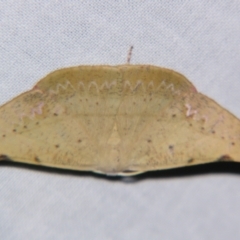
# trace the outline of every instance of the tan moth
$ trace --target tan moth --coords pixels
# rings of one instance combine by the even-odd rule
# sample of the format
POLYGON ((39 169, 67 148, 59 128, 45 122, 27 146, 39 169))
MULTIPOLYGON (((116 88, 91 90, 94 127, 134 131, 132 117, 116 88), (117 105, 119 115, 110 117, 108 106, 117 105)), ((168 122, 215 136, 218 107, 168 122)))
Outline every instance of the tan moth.
POLYGON ((148 65, 130 65, 108 66, 102 66, 81 66, 62 69, 51 73, 37 83, 33 89, 24 93, 5 104, 0 109, 0 160, 8 159, 13 161, 59 168, 87 171, 92 171, 112 175, 133 175, 148 171, 166 169, 205 163, 221 160, 240 161, 240 120, 211 99, 198 92, 192 84, 182 75, 172 70, 148 65))

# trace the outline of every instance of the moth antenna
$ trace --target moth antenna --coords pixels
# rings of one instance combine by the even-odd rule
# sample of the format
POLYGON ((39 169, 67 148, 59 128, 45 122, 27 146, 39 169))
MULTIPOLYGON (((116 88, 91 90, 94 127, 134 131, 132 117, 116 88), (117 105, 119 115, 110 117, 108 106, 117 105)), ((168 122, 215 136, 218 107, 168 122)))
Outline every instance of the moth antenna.
POLYGON ((133 46, 130 46, 130 48, 128 52, 127 60, 127 64, 130 64, 131 59, 132 55, 133 46))

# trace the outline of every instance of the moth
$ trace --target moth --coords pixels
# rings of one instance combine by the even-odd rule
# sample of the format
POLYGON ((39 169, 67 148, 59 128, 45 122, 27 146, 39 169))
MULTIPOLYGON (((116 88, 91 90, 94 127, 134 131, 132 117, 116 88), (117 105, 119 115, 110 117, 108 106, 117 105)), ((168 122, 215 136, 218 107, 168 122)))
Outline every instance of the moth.
POLYGON ((240 122, 238 118, 220 106, 213 100, 198 92, 191 82, 179 73, 169 69, 148 65, 131 65, 127 64, 115 66, 80 66, 61 69, 51 73, 39 81, 32 89, 18 96, 0 107, 0 159, 59 168, 96 172, 111 175, 133 175, 149 171, 181 167, 223 160, 240 161, 240 122))

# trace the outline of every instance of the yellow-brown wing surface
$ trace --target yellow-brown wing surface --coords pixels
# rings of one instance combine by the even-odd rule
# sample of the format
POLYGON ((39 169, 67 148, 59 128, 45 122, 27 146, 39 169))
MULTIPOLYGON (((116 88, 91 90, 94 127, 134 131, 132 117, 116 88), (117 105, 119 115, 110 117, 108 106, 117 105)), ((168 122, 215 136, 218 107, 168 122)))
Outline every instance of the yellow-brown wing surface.
POLYGON ((20 95, 0 108, 0 151, 1 159, 7 158, 15 161, 68 169, 100 172, 106 174, 132 175, 142 172, 205 163, 223 159, 240 160, 240 121, 234 116, 211 99, 196 91, 195 87, 182 75, 172 70, 146 65, 122 65, 118 66, 82 66, 63 69, 51 73, 37 83, 33 89, 20 95))

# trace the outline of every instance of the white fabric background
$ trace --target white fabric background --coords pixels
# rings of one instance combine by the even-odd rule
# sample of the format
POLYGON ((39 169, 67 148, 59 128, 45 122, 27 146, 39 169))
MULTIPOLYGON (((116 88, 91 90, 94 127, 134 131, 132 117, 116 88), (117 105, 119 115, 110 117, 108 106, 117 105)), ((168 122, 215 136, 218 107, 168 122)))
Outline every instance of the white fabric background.
MULTIPOLYGON (((240 13, 240 0, 198 1, 187 0, 171 1, 150 0, 128 1, 102 1, 98 0, 84 1, 74 0, 70 1, 44 0, 40 1, 26 0, 0 0, 0 103, 2 104, 18 94, 31 88, 38 80, 51 71, 67 66, 87 64, 125 64, 129 46, 134 45, 132 64, 153 64, 174 69, 182 73, 192 81, 198 90, 213 98, 240 118, 240 13)), ((238 164, 217 164, 170 171, 161 171, 144 175, 135 179, 111 179, 95 175, 68 171, 49 170, 42 168, 8 164, 0 164, 0 239, 157 239, 240 239, 239 221, 240 217, 240 169, 238 164)))

